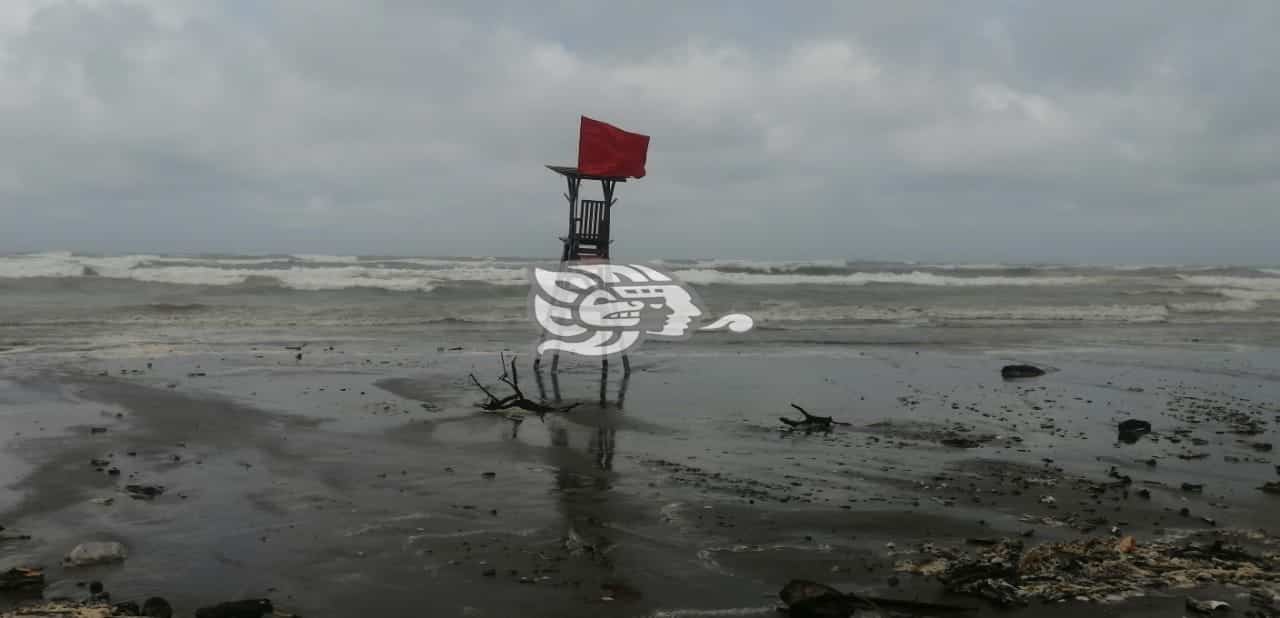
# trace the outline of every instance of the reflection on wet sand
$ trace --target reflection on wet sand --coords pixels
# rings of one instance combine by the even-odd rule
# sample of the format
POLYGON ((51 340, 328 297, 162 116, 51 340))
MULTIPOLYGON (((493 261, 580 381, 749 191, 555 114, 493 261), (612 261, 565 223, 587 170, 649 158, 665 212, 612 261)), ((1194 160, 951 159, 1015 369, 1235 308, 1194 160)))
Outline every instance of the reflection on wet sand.
MULTIPOLYGON (((563 535, 566 549, 573 555, 589 558, 604 570, 611 579, 620 577, 614 570, 617 560, 615 539, 611 537, 612 523, 620 519, 628 507, 613 498, 612 488, 616 479, 613 460, 616 451, 618 417, 622 412, 631 375, 624 373, 617 384, 616 396, 609 400, 610 382, 607 370, 601 370, 598 384, 599 400, 596 406, 576 408, 572 416, 550 415, 545 418, 551 448, 548 453, 548 462, 554 469, 554 491, 563 521, 563 535)), ((563 398, 560 375, 556 372, 550 372, 553 401, 559 402, 563 398)), ((619 580, 611 583, 605 595, 632 588, 619 580)), ((535 370, 540 395, 546 399, 542 372, 535 370)), ((588 385, 573 384, 570 377, 569 392, 588 385)))

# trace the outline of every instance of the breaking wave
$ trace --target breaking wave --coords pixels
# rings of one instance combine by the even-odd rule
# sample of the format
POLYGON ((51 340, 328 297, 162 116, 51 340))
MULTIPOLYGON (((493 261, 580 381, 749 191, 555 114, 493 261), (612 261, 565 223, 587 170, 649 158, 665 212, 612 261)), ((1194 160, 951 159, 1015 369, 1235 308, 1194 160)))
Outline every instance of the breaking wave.
MULTIPOLYGON (((1140 314, 1139 319, 1154 319, 1157 312, 1251 311, 1255 303, 1280 300, 1280 270, 1227 267, 1204 267, 1122 266, 1092 267, 1061 265, 969 264, 926 264, 821 260, 798 262, 778 262, 739 260, 671 260, 658 262, 684 281, 700 286, 825 286, 834 294, 846 287, 884 286, 885 290, 930 290, 994 288, 1033 290, 1043 288, 1046 294, 1081 294, 1069 304, 1088 304, 1094 290, 1131 294, 1205 295, 1204 302, 1108 309, 1114 298, 1094 298, 1094 309, 1053 308, 1057 313, 1044 319, 1089 319, 1096 314, 1106 319, 1130 319, 1130 314, 1140 314), (1087 317, 1074 318, 1082 310, 1087 317)), ((82 255, 64 251, 0 256, 0 286, 14 286, 16 281, 39 279, 115 280, 167 285, 269 288, 318 291, 356 289, 439 293, 441 286, 526 286, 526 268, 534 261, 511 258, 450 258, 284 254, 253 256, 140 254, 108 256, 82 255)))

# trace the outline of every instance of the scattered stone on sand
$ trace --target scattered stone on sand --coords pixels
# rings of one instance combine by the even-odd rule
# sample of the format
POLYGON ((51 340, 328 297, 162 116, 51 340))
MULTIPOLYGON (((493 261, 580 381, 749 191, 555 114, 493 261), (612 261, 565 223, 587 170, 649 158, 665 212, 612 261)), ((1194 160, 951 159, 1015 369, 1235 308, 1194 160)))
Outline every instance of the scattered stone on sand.
POLYGON ((1118 428, 1120 441, 1126 443, 1134 443, 1143 435, 1150 433, 1152 429, 1151 424, 1146 421, 1135 419, 1128 419, 1119 423, 1118 428))
POLYGON ((23 606, 10 611, 0 612, 0 618, 109 618, 114 615, 111 605, 100 603, 74 603, 53 601, 55 602, 44 602, 34 605, 23 606))
POLYGON ((874 611, 889 610, 895 615, 904 612, 909 615, 947 615, 971 612, 976 608, 945 604, 847 594, 824 584, 806 580, 792 580, 780 590, 779 597, 787 607, 787 615, 791 618, 846 618, 864 610, 874 611))
POLYGON ((117 542, 87 542, 76 546, 63 560, 64 565, 70 567, 76 567, 110 563, 124 561, 127 557, 127 550, 123 545, 117 542))
POLYGON ((1002 367, 1001 372, 1001 376, 1006 379, 1028 378, 1041 376, 1045 375, 1045 371, 1032 365, 1022 364, 1015 364, 1002 367))
POLYGON ((965 449, 976 448, 982 446, 984 442, 971 438, 956 436, 951 436, 940 439, 940 444, 955 448, 961 448, 965 449))
POLYGON ((143 604, 141 608, 141 615, 150 618, 172 618, 173 612, 172 607, 168 601, 161 597, 149 597, 143 604))
POLYGON ((1251 592, 1250 597, 1250 602, 1252 606, 1257 607, 1269 613, 1259 614, 1265 616, 1280 616, 1280 586, 1265 586, 1251 592))
POLYGON ((155 485, 130 484, 124 488, 131 498, 143 500, 150 500, 164 493, 165 489, 163 486, 155 485))
POLYGON ((1222 601, 1212 600, 1198 600, 1192 597, 1187 597, 1185 603, 1186 608, 1191 611, 1202 614, 1211 614, 1218 611, 1229 612, 1231 608, 1230 604, 1222 601))
POLYGON ((213 606, 197 609, 195 613, 195 618, 260 618, 274 613, 274 607, 269 599, 249 599, 222 603, 213 606))
POLYGON ((0 526, 0 542, 21 541, 30 540, 32 536, 25 534, 5 533, 6 528, 4 526, 0 526))
POLYGON ((37 591, 44 589, 45 581, 43 570, 38 568, 19 567, 0 572, 0 591, 10 592, 15 591, 37 591))
POLYGON ((948 591, 980 597, 1002 606, 1024 605, 1034 601, 1047 603, 1073 599, 1095 602, 1114 602, 1154 590, 1189 589, 1216 584, 1241 586, 1256 591, 1272 590, 1280 581, 1280 554, 1274 552, 1255 554, 1226 541, 1237 534, 1249 539, 1250 532, 1224 531, 1195 535, 1175 541, 1137 541, 1128 536, 1119 540, 1107 537, 1041 544, 1024 551, 1022 541, 1007 539, 971 555, 952 550, 927 547, 924 561, 902 561, 895 568, 901 572, 919 572, 925 563, 936 573, 939 559, 947 563, 937 576, 948 591))
POLYGON ((112 605, 112 614, 119 616, 142 616, 141 610, 136 602, 130 601, 123 602, 112 605))

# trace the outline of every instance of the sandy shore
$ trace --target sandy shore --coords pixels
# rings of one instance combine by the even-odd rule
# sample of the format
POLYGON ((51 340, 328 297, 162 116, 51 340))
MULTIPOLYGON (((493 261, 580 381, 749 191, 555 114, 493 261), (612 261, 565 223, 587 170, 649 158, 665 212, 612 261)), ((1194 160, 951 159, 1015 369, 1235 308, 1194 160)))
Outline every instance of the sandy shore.
MULTIPOLYGON (((1027 538, 1029 543, 1117 534, 1142 540, 1231 529, 1274 529, 1279 498, 1257 488, 1280 477, 1272 451, 1280 412, 1280 354, 1195 347, 1145 350, 963 351, 928 347, 802 347, 743 351, 654 346, 633 358, 634 371, 625 382, 615 366, 602 392, 598 366, 568 364, 555 382, 542 376, 547 399, 580 404, 569 413, 516 423, 481 411, 468 372, 496 386, 498 347, 475 346, 421 355, 391 344, 312 341, 298 354, 274 343, 201 353, 179 349, 38 359, 6 353, 0 391, 0 526, 30 538, 0 543, 1 567, 45 565, 51 596, 81 594, 75 583, 100 579, 117 600, 165 595, 184 616, 197 606, 239 598, 270 597, 278 608, 303 615, 618 616, 773 615, 778 589, 791 578, 809 578, 861 593, 989 606, 945 591, 933 578, 894 570, 921 543, 965 547, 966 539, 1027 538), (66 551, 86 540, 118 540, 130 549, 122 564, 74 569, 57 566, 66 551), (850 424, 822 433, 785 432, 776 417, 793 415, 790 402, 850 424), (1014 360, 1049 367, 1049 375, 1026 381, 1002 381, 998 368, 1014 360), (1154 432, 1129 445, 1117 441, 1116 424, 1129 417, 1151 421, 1154 432), (163 485, 164 493, 151 500, 132 500, 122 489, 129 484, 163 485), (1130 483, 1097 491, 1127 476, 1130 483)), ((1154 591, 1148 596, 1089 609, 1111 615, 1165 615, 1182 610, 1184 591, 1154 591)), ((1078 615, 1079 603, 1028 607, 1028 615, 1078 615)), ((1239 588, 1205 590, 1239 604, 1239 588)), ((540 389, 530 370, 521 383, 531 395, 540 389)))

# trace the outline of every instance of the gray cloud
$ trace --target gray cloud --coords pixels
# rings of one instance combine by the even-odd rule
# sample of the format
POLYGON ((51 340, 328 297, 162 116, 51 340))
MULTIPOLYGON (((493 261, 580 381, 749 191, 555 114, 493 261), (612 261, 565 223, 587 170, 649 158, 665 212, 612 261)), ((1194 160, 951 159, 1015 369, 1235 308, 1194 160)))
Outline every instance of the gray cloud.
POLYGON ((285 0, 260 2, 31 0, 0 8, 0 250, 199 251, 553 255, 564 216, 560 182, 540 165, 573 161, 579 113, 653 135, 648 177, 620 188, 617 252, 628 256, 1278 263, 1277 165, 1280 45, 1271 34, 1280 12, 1275 3, 1056 3, 1032 6, 1022 2, 733 4, 628 2, 464 3, 444 7, 404 1, 285 0))

